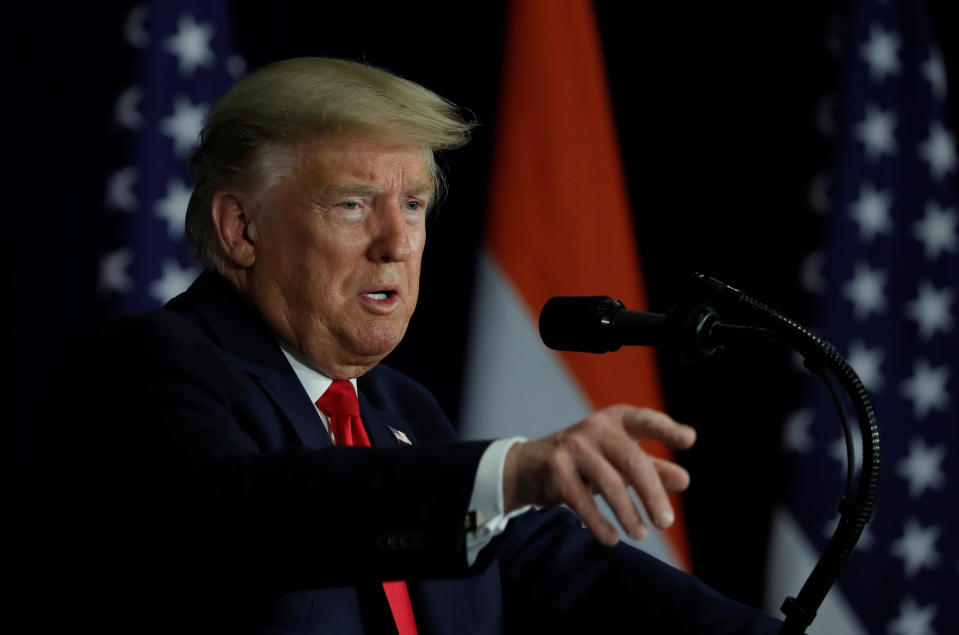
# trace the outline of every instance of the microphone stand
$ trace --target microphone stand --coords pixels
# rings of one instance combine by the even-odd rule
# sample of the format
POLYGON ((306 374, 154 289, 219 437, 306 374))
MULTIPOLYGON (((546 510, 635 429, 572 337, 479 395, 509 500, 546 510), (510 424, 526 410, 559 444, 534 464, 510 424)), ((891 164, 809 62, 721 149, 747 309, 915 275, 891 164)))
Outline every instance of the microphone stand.
POLYGON ((692 282, 713 303, 734 306, 757 318, 761 326, 735 326, 722 324, 711 307, 698 305, 685 323, 694 328, 693 339, 705 355, 721 346, 749 338, 777 339, 801 354, 808 369, 826 382, 838 409, 843 426, 848 458, 846 493, 838 505, 840 519, 820 558, 796 597, 787 597, 780 608, 786 617, 779 633, 786 635, 801 635, 811 624, 822 602, 847 562, 872 514, 878 484, 879 464, 879 435, 877 421, 867 393, 859 377, 834 346, 786 316, 724 283, 698 273, 692 275, 692 282), (858 419, 862 441, 863 463, 857 485, 853 486, 855 461, 851 434, 840 396, 825 371, 832 373, 849 397, 858 419))

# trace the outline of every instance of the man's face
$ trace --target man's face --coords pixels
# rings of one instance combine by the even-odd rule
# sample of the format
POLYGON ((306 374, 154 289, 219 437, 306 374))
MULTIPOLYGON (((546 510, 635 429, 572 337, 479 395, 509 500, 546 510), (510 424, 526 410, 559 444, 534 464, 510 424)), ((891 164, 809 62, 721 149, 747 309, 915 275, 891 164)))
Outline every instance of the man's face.
POLYGON ((245 290, 260 312, 284 339, 303 352, 316 368, 333 378, 353 378, 371 369, 401 341, 416 304, 421 260, 425 242, 425 216, 433 191, 421 147, 357 136, 316 141, 297 150, 296 169, 276 182, 261 198, 261 204, 250 225, 249 234, 255 246, 255 261, 247 272, 245 290))

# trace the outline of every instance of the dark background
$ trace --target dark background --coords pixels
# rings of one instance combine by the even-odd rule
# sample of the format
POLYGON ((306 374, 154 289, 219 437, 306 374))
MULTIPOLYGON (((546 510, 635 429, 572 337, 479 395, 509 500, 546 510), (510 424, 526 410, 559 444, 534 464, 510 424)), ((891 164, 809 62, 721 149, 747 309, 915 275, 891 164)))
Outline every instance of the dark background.
MULTIPOLYGON (((696 269, 708 272, 806 321, 812 308, 796 281, 800 258, 817 244, 821 221, 807 210, 808 181, 828 164, 828 144, 811 126, 821 96, 837 87, 839 64, 823 47, 843 3, 627 3, 599 1, 596 5, 651 309, 664 312, 676 300, 683 278, 696 269)), ((15 3, 3 23, 3 188, 7 354, 4 511, 16 518, 22 507, 29 434, 45 398, 44 379, 63 342, 96 316, 97 227, 112 150, 107 141, 114 98, 134 64, 119 36, 130 3, 15 3)), ((430 226, 420 305, 406 340, 389 360, 433 389, 454 421, 458 410, 475 260, 482 236, 490 155, 495 132, 505 6, 500 2, 460 4, 357 1, 342 4, 281 2, 232 4, 237 49, 251 68, 290 56, 327 55, 364 60, 422 83, 475 114, 481 124, 467 148, 444 157, 451 186, 448 199, 430 226)), ((769 508, 786 486, 775 455, 782 415, 793 403, 795 386, 783 353, 754 351, 738 356, 724 354, 695 365, 661 360, 668 410, 699 429, 698 447, 680 457, 694 478, 685 502, 696 573, 715 587, 743 601, 759 604, 769 508)), ((930 6, 951 81, 955 79, 954 11, 943 0, 930 6)), ((605 196, 599 191, 582 193, 586 203, 605 196)), ((96 413, 77 413, 78 425, 96 413)))

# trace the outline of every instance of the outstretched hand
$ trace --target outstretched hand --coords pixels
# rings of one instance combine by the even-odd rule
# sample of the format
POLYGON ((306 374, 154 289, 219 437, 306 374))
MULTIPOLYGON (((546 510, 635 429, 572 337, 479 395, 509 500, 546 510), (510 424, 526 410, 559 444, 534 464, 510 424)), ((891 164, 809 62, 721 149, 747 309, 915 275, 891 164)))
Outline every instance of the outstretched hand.
POLYGON ((507 454, 504 472, 504 505, 507 512, 527 504, 546 506, 567 504, 603 544, 614 545, 620 540, 618 531, 599 509, 593 497, 596 492, 604 497, 624 530, 635 539, 642 539, 649 530, 627 489, 632 487, 654 525, 662 529, 669 528, 675 517, 667 494, 685 490, 689 484, 689 473, 677 464, 647 454, 638 443, 644 440, 659 441, 674 449, 687 449, 694 443, 696 435, 693 428, 678 423, 662 412, 625 405, 615 405, 593 413, 580 422, 546 437, 514 445, 507 454))

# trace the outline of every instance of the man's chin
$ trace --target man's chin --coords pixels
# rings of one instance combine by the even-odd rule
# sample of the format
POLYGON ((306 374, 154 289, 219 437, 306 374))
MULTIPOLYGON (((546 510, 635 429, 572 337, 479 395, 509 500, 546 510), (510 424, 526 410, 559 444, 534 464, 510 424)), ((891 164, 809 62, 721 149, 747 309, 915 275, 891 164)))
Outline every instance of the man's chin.
POLYGON ((396 348, 402 338, 393 338, 395 339, 357 342, 337 355, 331 366, 335 367, 338 374, 346 373, 350 378, 359 376, 370 370, 396 348))
POLYGON ((351 332, 332 332, 333 338, 317 340, 315 347, 307 346, 305 352, 310 361, 318 370, 335 379, 344 379, 356 377, 368 371, 395 349, 402 339, 406 329, 392 324, 367 324, 371 328, 355 330, 351 332))
POLYGON ((347 355, 338 355, 334 357, 326 356, 320 359, 309 357, 310 364, 317 370, 333 379, 353 379, 365 374, 380 362, 389 352, 380 354, 359 355, 355 353, 347 355))
POLYGON ((350 361, 359 364, 373 366, 381 361, 394 350, 399 343, 399 340, 391 343, 387 343, 377 346, 370 346, 354 349, 349 357, 350 361))
POLYGON ((382 359, 398 346, 406 333, 406 323, 401 326, 395 324, 380 322, 375 322, 362 332, 354 335, 346 345, 357 357, 382 359))

